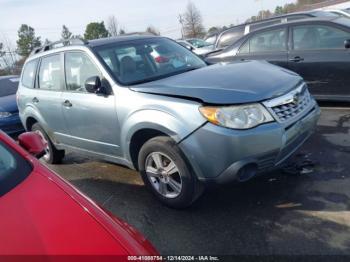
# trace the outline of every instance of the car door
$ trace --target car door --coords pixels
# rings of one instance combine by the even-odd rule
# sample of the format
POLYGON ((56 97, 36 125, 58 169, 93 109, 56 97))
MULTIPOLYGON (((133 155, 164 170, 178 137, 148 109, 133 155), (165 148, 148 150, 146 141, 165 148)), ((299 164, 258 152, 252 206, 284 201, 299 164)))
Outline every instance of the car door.
POLYGON ((68 145, 100 154, 115 156, 120 154, 118 142, 119 131, 119 127, 115 104, 115 98, 112 91, 107 95, 88 93, 85 87, 85 82, 89 77, 98 76, 102 81, 107 83, 99 69, 87 53, 80 51, 65 52, 64 66, 65 68, 66 89, 61 98, 61 107, 63 111, 64 118, 70 134, 67 137, 69 141, 68 145))
POLYGON ((287 38, 288 32, 286 27, 278 27, 280 28, 271 29, 257 32, 251 34, 241 46, 238 51, 236 55, 235 60, 265 60, 271 63, 284 67, 288 67, 287 38))
POLYGON ((37 119, 50 137, 54 136, 54 141, 65 142, 65 137, 60 135, 68 133, 65 125, 62 113, 62 109, 60 101, 64 84, 63 77, 64 77, 62 65, 63 59, 63 53, 56 53, 45 56, 41 58, 37 75, 35 89, 31 89, 30 100, 31 105, 38 111, 41 119, 37 119))
POLYGON ((323 24, 310 24, 293 26, 291 30, 291 49, 289 53, 289 68, 298 73, 306 80, 310 89, 310 92, 320 99, 340 99, 344 96, 349 96, 350 86, 350 76, 349 72, 350 64, 350 51, 344 47, 344 41, 350 38, 350 33, 339 27, 333 25, 323 24))

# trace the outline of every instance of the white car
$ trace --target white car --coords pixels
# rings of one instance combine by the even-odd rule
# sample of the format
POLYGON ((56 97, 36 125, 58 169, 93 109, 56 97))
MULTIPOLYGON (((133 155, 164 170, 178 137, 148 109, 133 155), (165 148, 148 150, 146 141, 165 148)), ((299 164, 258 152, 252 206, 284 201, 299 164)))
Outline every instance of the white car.
POLYGON ((209 45, 201 47, 197 47, 192 44, 189 42, 185 40, 178 40, 177 42, 183 46, 190 50, 196 54, 200 56, 203 56, 208 53, 213 51, 214 46, 209 44, 209 45))

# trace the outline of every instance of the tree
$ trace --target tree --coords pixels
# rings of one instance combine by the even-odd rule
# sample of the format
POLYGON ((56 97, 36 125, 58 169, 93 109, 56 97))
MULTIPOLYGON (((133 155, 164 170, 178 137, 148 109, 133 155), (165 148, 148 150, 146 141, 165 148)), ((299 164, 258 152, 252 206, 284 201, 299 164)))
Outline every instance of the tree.
POLYGON ((73 35, 72 34, 69 30, 68 27, 67 28, 64 24, 62 27, 61 39, 63 40, 67 40, 71 39, 73 35))
POLYGON ((123 35, 127 33, 126 32, 124 29, 120 29, 119 31, 119 35, 123 35))
POLYGON ((147 32, 154 35, 159 36, 160 34, 159 30, 154 27, 154 26, 151 25, 147 27, 146 32, 147 32))
POLYGON ((106 28, 105 27, 103 20, 101 23, 95 22, 89 23, 86 27, 85 33, 84 34, 84 38, 87 40, 89 40, 101 38, 108 37, 109 34, 106 28))
POLYGON ((0 68, 3 68, 1 73, 12 74, 18 74, 21 70, 21 68, 17 66, 18 55, 17 54, 14 47, 13 46, 7 37, 3 36, 1 40, 0 47, 0 68))
POLYGON ((218 32, 219 30, 220 32, 220 28, 213 26, 215 27, 211 27, 208 31, 208 35, 210 35, 218 32))
POLYGON ((275 9, 274 14, 276 15, 280 15, 284 13, 284 10, 282 6, 277 6, 275 9))
POLYGON ((107 23, 107 28, 110 36, 114 37, 118 35, 119 24, 118 21, 114 15, 113 15, 109 17, 108 16, 107 23))
POLYGON ((202 21, 202 17, 200 12, 195 5, 191 2, 189 2, 187 6, 186 12, 183 15, 183 19, 184 35, 186 38, 190 38, 203 37, 205 34, 205 30, 202 21))
POLYGON ((18 31, 17 50, 18 54, 24 57, 27 57, 31 52, 34 48, 41 46, 41 44, 40 37, 36 37, 34 28, 33 28, 28 25, 24 24, 23 23, 18 31))

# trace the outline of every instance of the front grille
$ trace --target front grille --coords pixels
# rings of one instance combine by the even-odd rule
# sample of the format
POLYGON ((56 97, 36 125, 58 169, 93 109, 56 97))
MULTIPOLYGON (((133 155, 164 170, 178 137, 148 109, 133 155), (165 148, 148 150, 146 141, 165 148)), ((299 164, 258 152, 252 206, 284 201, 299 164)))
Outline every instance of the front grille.
POLYGON ((275 117, 279 122, 284 123, 296 118, 302 114, 306 109, 310 108, 313 99, 312 99, 308 90, 305 84, 302 85, 285 95, 268 101, 263 104, 268 107, 275 117))

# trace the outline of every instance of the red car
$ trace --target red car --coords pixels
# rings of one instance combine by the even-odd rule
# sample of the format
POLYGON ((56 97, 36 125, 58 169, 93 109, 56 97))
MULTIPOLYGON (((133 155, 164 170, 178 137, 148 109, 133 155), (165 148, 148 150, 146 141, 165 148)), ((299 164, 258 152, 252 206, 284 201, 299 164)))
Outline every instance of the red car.
POLYGON ((41 164, 34 156, 40 157, 45 147, 39 136, 35 133, 25 133, 19 136, 19 145, 1 131, 0 133, 0 255, 120 255, 124 256, 131 255, 140 255, 153 256, 158 254, 152 245, 141 235, 126 223, 106 212, 63 179, 41 164))

